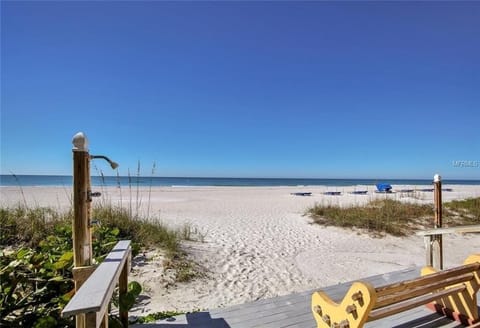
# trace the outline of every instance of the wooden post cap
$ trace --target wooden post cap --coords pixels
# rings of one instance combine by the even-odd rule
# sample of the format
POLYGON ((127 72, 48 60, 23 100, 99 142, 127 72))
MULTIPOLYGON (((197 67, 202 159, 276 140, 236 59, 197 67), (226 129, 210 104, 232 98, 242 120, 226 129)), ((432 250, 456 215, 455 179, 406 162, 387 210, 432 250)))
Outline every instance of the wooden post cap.
POLYGON ((88 151, 88 139, 84 133, 83 132, 79 132, 73 136, 73 138, 72 142, 74 147, 73 146, 73 151, 88 151))

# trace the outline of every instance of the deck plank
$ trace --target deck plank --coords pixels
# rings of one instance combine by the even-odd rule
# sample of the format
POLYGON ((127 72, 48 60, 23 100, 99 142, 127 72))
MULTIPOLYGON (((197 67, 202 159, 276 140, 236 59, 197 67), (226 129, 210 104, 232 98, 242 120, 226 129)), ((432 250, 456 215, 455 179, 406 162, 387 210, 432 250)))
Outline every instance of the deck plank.
MULTIPOLYGON (((304 292, 296 293, 232 306, 178 316, 168 320, 161 320, 149 325, 135 325, 131 327, 144 328, 246 328, 253 328, 257 327, 268 328, 310 328, 317 327, 310 309, 312 293, 316 290, 310 290, 304 292)), ((365 328, 431 328, 435 327, 450 328, 463 327, 456 322, 432 312, 422 306, 417 308, 366 324, 365 328)), ((375 287, 418 277, 420 274, 420 268, 410 268, 402 270, 369 277, 361 280, 371 282, 375 287)), ((338 301, 342 299, 352 282, 320 288, 330 295, 333 300, 338 301)), ((480 294, 478 298, 480 303, 480 294)))

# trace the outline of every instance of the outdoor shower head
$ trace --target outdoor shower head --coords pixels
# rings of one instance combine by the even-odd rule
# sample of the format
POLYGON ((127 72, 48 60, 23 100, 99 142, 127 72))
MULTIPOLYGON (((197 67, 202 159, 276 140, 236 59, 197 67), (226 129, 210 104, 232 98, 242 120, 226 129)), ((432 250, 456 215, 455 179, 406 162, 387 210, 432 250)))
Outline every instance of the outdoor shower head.
POLYGON ((113 161, 109 161, 110 165, 111 165, 112 169, 114 169, 118 168, 119 164, 113 161))
POLYGON ((98 158, 105 159, 110 165, 112 169, 116 169, 119 165, 119 164, 111 160, 107 157, 103 155, 92 155, 91 154, 90 159, 94 159, 98 158))

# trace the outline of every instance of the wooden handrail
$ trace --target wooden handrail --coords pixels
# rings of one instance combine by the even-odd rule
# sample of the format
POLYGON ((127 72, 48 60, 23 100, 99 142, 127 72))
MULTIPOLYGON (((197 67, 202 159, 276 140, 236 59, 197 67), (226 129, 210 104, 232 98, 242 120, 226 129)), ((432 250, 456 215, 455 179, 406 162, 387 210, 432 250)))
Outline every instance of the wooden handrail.
POLYGON ((447 228, 440 228, 432 229, 421 231, 416 232, 416 235, 424 236, 424 241, 426 252, 426 265, 441 269, 442 255, 442 251, 437 243, 438 237, 444 234, 457 233, 469 233, 480 232, 480 225, 468 225, 464 226, 460 226, 447 228))
POLYGON ((467 225, 465 226, 459 226, 455 227, 443 228, 431 229, 423 231, 419 231, 415 234, 420 235, 427 236, 443 234, 456 233, 467 233, 480 232, 480 225, 467 225))
MULTIPOLYGON (((65 307, 61 313, 62 317, 67 317, 79 314, 85 314, 86 327, 99 327, 105 317, 108 315, 107 310, 113 294, 116 285, 119 284, 120 294, 126 293, 128 281, 128 270, 131 254, 130 240, 124 240, 118 242, 112 250, 103 261, 83 284, 65 307)), ((128 310, 120 309, 120 317, 125 327, 128 326, 128 310)))

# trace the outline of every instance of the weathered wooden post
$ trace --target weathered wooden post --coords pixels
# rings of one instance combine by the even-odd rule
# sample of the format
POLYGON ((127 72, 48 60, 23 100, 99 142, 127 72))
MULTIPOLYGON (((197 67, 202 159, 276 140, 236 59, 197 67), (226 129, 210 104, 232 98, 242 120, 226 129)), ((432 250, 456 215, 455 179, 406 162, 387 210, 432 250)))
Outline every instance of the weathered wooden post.
MULTIPOLYGON (((73 234, 73 244, 74 260, 73 277, 75 284, 75 292, 79 289, 83 283, 93 271, 92 260, 92 249, 90 227, 90 156, 88 150, 88 140, 83 132, 79 132, 73 138, 73 201, 74 211, 73 234)), ((85 315, 76 315, 76 328, 85 328, 85 315)))
MULTIPOLYGON (((434 179, 434 206, 435 216, 434 227, 435 229, 442 228, 442 198, 441 177, 439 174, 435 174, 434 179)), ((443 252, 442 233, 437 235, 433 236, 432 242, 433 262, 433 267, 442 271, 443 267, 443 252)))
MULTIPOLYGON (((74 206, 73 239, 74 265, 73 272, 73 277, 75 284, 75 291, 78 291, 81 286, 85 282, 95 269, 93 265, 92 237, 91 232, 91 207, 92 197, 101 195, 98 193, 92 193, 90 182, 90 160, 97 158, 105 159, 110 165, 114 169, 118 167, 117 163, 112 161, 107 157, 103 155, 90 155, 88 149, 88 140, 84 133, 80 132, 73 137, 73 200, 74 206)), ((88 326, 85 314, 78 314, 76 317, 76 328, 82 328, 88 326)), ((125 293, 127 288, 125 281, 128 283, 128 271, 124 272, 120 285, 121 293, 125 293)), ((122 321, 128 325, 128 314, 121 312, 122 321)), ((108 313, 106 313, 103 322, 103 326, 108 326, 108 313)))

